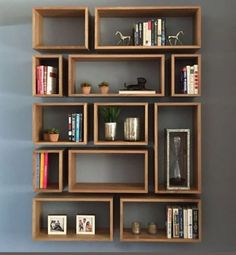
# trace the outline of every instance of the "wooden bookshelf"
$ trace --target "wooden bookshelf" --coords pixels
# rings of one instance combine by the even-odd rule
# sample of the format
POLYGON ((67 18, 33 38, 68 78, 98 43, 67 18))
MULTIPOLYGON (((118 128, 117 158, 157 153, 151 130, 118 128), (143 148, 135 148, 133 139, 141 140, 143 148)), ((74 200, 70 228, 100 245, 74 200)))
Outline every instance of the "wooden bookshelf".
POLYGON ((45 54, 43 55, 33 55, 32 58, 32 93, 34 97, 62 97, 63 95, 63 56, 61 55, 45 54), (42 94, 37 94, 37 84, 36 77, 37 79, 36 70, 37 66, 39 66, 40 65, 49 65, 54 67, 57 68, 57 93, 53 94, 46 94, 40 95, 42 94))
POLYGON ((32 45, 33 49, 38 50, 88 50, 89 40, 89 13, 87 7, 67 6, 52 6, 48 7, 43 7, 33 8, 32 13, 32 45), (55 36, 57 32, 61 33, 60 42, 47 42, 47 37, 53 35, 55 36), (70 33, 70 30, 74 32, 76 28, 80 28, 80 32, 73 42, 63 41, 65 38, 68 39, 71 36, 75 37, 76 33, 70 33), (46 19, 51 21, 50 27, 47 29, 46 19), (58 30, 57 26, 62 26, 62 30, 58 30), (62 23, 58 23, 59 19, 63 19, 62 23), (49 29, 50 31, 44 31, 49 29), (66 35, 62 33, 67 33, 66 35), (44 35, 47 32, 46 36, 44 35))
MULTIPOLYGON (((102 50, 106 51, 110 50, 123 51, 138 51, 161 50, 169 51, 174 50, 198 50, 201 46, 201 8, 198 6, 127 6, 123 7, 97 7, 95 10, 95 50, 102 50), (131 19, 130 23, 126 22, 126 31, 127 29, 127 24, 130 24, 130 30, 129 35, 133 34, 132 33, 133 24, 138 21, 134 20, 144 20, 148 18, 177 18, 175 17, 183 18, 190 17, 192 20, 192 30, 189 34, 193 35, 192 43, 188 44, 172 46, 171 45, 159 46, 117 46, 114 41, 113 44, 106 42, 102 43, 102 41, 106 35, 101 33, 101 29, 102 21, 105 28, 103 26, 103 31, 107 30, 108 21, 106 25, 104 19, 107 19, 111 25, 111 19, 117 18, 122 19, 129 18, 131 19)), ((114 34, 118 30, 123 29, 118 27, 116 28, 108 30, 114 34)))
POLYGON ((94 103, 94 144, 99 145, 147 145, 148 143, 148 103, 137 103, 115 102, 117 103, 111 102, 106 102, 104 103, 94 103), (104 130, 101 126, 105 124, 100 115, 99 108, 102 107, 111 107, 115 106, 119 107, 121 110, 120 116, 118 121, 119 127, 116 129, 124 131, 124 126, 123 122, 126 117, 140 117, 140 130, 141 136, 140 134, 141 139, 138 141, 128 141, 124 140, 124 132, 120 132, 117 136, 118 136, 117 140, 113 141, 107 141, 103 136, 104 130))
POLYGON ((79 55, 69 55, 68 60, 69 71, 68 90, 68 95, 72 97, 160 97, 164 96, 165 88, 164 82, 165 70, 165 56, 154 54, 150 55, 140 54, 142 55, 132 54, 127 55, 119 54, 102 54, 104 55, 92 54, 88 55, 83 54, 79 55), (119 71, 119 70, 124 71, 132 76, 133 83, 136 84, 137 82, 136 78, 141 76, 147 78, 147 89, 156 91, 156 94, 139 94, 138 92, 133 94, 119 94, 119 90, 124 89, 124 82, 126 82, 119 71), (91 74, 96 75, 96 80, 92 82, 92 91, 90 95, 85 95, 80 92, 80 84, 85 81, 91 81, 91 74), (107 94, 100 94, 98 88, 98 84, 104 80, 108 79, 111 79, 110 84, 110 92, 107 94), (107 67, 111 67, 113 65, 116 69, 116 79, 107 73, 108 77, 97 77, 100 70, 106 73, 107 67), (89 72, 89 77, 83 74, 89 72), (136 70, 134 70, 134 65, 137 65, 136 70), (148 68, 149 65, 149 72, 147 74, 148 68), (154 72, 150 73, 150 69, 154 72), (80 75, 76 75, 78 71, 80 75), (88 71, 90 66, 91 71, 88 71), (135 74, 131 73, 135 71, 135 74), (130 65, 126 64, 130 63, 130 65))
POLYGON ((172 54, 171 57, 171 96, 174 97, 197 97, 201 96, 201 55, 199 54, 172 54), (177 92, 180 86, 180 75, 182 68, 186 66, 187 65, 198 65, 198 80, 199 84, 198 89, 198 93, 194 94, 185 94, 181 92, 177 92))
MULTIPOLYGON (((167 103, 155 103, 154 110, 154 160, 155 164, 154 177, 154 181, 155 193, 170 194, 201 194, 201 104, 193 102, 187 103, 189 102, 183 103, 167 103), (160 122, 159 113, 160 109, 162 109, 165 107, 169 108, 173 107, 176 109, 188 109, 192 111, 192 126, 191 130, 192 142, 194 143, 189 146, 193 148, 193 157, 189 159, 193 162, 192 170, 190 171, 190 175, 192 175, 193 181, 192 185, 190 185, 190 189, 180 190, 182 189, 176 190, 167 190, 165 185, 162 180, 160 183, 160 175, 165 175, 164 173, 160 173, 159 164, 159 152, 160 148, 164 148, 164 144, 160 145, 159 142, 159 128, 160 122)), ((188 126, 184 128, 189 128, 188 126)), ((166 172, 165 168, 164 172, 166 172)))
MULTIPOLYGON (((87 196, 69 195, 64 193, 59 196, 52 194, 45 194, 37 195, 33 200, 32 212, 33 218, 32 223, 32 235, 34 240, 47 241, 113 241, 113 198, 110 196, 87 196), (43 207, 47 204, 53 204, 55 203, 63 205, 63 203, 76 204, 78 208, 82 204, 89 203, 88 209, 90 212, 93 207, 93 203, 95 206, 96 204, 105 205, 102 212, 100 212, 100 215, 95 217, 96 224, 102 220, 102 213, 105 213, 105 209, 108 216, 108 227, 100 228, 96 228, 95 224, 95 235, 76 235, 76 226, 68 226, 67 233, 66 235, 48 235, 47 230, 44 226, 42 222, 44 217, 47 222, 47 215, 44 215, 43 207)), ((76 211, 70 212, 71 214, 67 216, 69 221, 74 219, 78 213, 78 209, 76 211)), ((51 214, 51 212, 48 213, 51 214)))
POLYGON ((69 150, 69 165, 68 178, 69 182, 68 186, 69 192, 90 193, 148 193, 148 150, 102 150, 69 150), (89 168, 91 172, 90 176, 93 176, 95 170, 96 170, 96 174, 95 178, 101 175, 102 176, 104 170, 107 171, 107 175, 120 179, 124 177, 117 174, 117 169, 118 165, 121 160, 121 156, 124 164, 119 168, 120 170, 122 166, 122 171, 121 173, 125 172, 124 174, 128 176, 131 170, 129 165, 136 163, 137 167, 132 175, 133 177, 131 182, 124 182, 120 183, 116 182, 97 182, 97 180, 89 178, 90 182, 79 181, 84 178, 83 175, 88 174, 89 168), (104 156, 108 156, 111 158, 107 158, 107 162, 112 162, 112 166, 108 163, 102 166, 97 160, 101 159, 101 155, 103 160, 104 156), (92 165, 90 168, 90 162, 96 165, 96 169, 92 170, 92 165), (138 175, 142 181, 135 182, 137 179, 138 175), (85 166, 84 162, 86 161, 87 167, 86 169, 81 169, 85 166), (82 156, 79 159, 78 156, 82 156))
POLYGON ((72 146, 75 145, 83 145, 87 144, 87 103, 34 103, 32 111, 32 128, 33 126, 32 135, 32 139, 35 145, 59 145, 57 146, 68 145, 72 146), (83 114, 83 142, 77 142, 69 141, 68 136, 68 114, 74 112, 79 112, 83 114), (60 137, 58 142, 49 142, 43 140, 43 130, 51 127, 45 127, 46 123, 45 123, 45 114, 47 109, 51 113, 54 115, 47 114, 47 121, 51 122, 54 128, 58 128, 58 125, 60 125, 60 122, 63 122, 62 132, 60 132, 60 137), (55 117, 55 121, 51 118, 55 117))
POLYGON ((154 242, 177 243, 196 243, 200 242, 202 237, 201 228, 202 224, 201 215, 201 200, 196 198, 174 197, 152 196, 140 197, 136 197, 121 197, 120 202, 120 240, 126 242, 154 242), (198 224, 199 232, 199 238, 195 239, 177 238, 167 238, 167 234, 165 229, 159 228, 159 224, 165 226, 165 206, 192 206, 197 207, 199 212, 198 224), (127 222, 130 219, 127 214, 129 214, 130 210, 127 206, 136 205, 135 209, 136 211, 143 208, 148 208, 148 211, 151 217, 155 215, 154 219, 151 220, 157 223, 157 234, 148 234, 146 226, 147 223, 142 221, 142 215, 138 215, 141 217, 133 220, 141 222, 141 233, 138 235, 132 233, 131 228, 127 222), (160 205, 161 208, 155 207, 157 211, 153 212, 151 207, 147 207, 153 204, 160 205))

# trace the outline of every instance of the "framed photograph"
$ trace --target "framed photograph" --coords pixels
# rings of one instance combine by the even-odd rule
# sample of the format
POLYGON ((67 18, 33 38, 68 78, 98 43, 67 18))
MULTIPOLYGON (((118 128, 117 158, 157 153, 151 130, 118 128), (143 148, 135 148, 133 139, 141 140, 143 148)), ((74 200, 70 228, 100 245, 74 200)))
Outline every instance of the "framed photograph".
POLYGON ((48 235, 66 235, 67 233, 67 216, 65 215, 48 215, 48 235))
POLYGON ((95 215, 77 215, 76 218, 76 234, 94 235, 95 233, 95 215))
POLYGON ((186 190, 190 189, 190 129, 166 129, 166 169, 167 183, 166 181, 167 190, 186 190))

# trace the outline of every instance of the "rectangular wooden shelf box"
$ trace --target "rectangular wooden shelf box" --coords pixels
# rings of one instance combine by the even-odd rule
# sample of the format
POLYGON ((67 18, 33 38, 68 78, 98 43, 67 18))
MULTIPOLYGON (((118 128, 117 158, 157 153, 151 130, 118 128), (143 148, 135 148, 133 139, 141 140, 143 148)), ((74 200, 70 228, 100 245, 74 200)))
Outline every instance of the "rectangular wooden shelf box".
POLYGON ((40 145, 60 145, 58 146, 65 145, 83 145, 87 144, 87 103, 34 103, 32 111, 32 128, 33 126, 32 135, 32 139, 35 145, 40 145), (82 134, 83 139, 82 142, 77 142, 69 141, 68 136, 68 113, 83 113, 83 136, 82 134), (52 128, 58 128, 60 132, 59 141, 57 142, 49 142, 43 140, 43 130, 54 127, 52 128))
POLYGON ((33 49, 38 50, 88 50, 89 38, 88 32, 89 30, 89 13, 87 7, 65 6, 52 6, 46 7, 33 8, 32 13, 32 45, 33 49))
POLYGON ((32 58, 32 95, 35 97, 62 97, 63 95, 63 56, 61 55, 45 54, 43 55, 33 55, 32 58), (40 65, 52 66, 56 68, 57 68, 57 93, 55 94, 48 94, 40 95, 42 94, 37 94, 37 83, 36 78, 37 80, 36 67, 40 65))
POLYGON ((141 197, 121 197, 120 202, 120 240, 126 242, 154 242, 177 243, 196 243, 201 241, 201 224, 201 203, 200 199, 193 198, 175 197, 145 197, 141 197), (198 239, 176 238, 167 238, 166 227, 165 223, 166 221, 166 206, 192 206, 198 208, 199 215, 198 218, 198 239), (141 222, 141 232, 139 235, 133 234, 131 228, 131 224, 133 221, 137 221, 141 222), (155 222, 157 225, 157 234, 149 234, 147 230, 147 226, 149 222, 155 222))
POLYGON ((173 103, 169 102, 167 103, 155 103, 154 110, 154 161, 155 163, 154 180, 155 193, 170 194, 201 194, 201 104, 195 102, 177 103, 173 103), (165 149, 164 129, 168 128, 190 128, 190 189, 184 190, 180 189, 176 190, 167 190, 166 185, 165 153, 165 149), (162 114, 166 116, 161 118, 162 114))
POLYGON ((157 50, 198 50, 201 46, 201 6, 128 6, 123 7, 97 7, 95 10, 95 50, 116 50, 125 51, 138 50, 142 51, 157 50), (132 35, 132 29, 135 22, 146 21, 153 18, 166 18, 167 30, 167 35, 176 35, 180 30, 184 30, 183 45, 149 46, 124 46, 116 45, 118 39, 115 35, 116 31, 121 31, 125 35, 132 35), (174 27, 174 23, 180 24, 180 27, 174 27))
POLYGON ((44 194, 38 195, 34 198, 32 204, 32 234, 33 240, 46 241, 113 241, 113 198, 109 196, 94 196, 68 195, 63 193, 63 195, 57 196, 54 194, 44 194), (48 214, 52 214, 56 215, 61 214, 67 215, 67 235, 48 235, 47 228, 47 218, 48 214), (95 235, 77 235, 76 230, 75 219, 77 214, 85 214, 83 215, 95 214, 95 235))
POLYGON ((69 182, 68 186, 69 192, 90 193, 148 193, 148 150, 102 150, 69 150, 69 169, 68 176, 69 182))
POLYGON ((117 54, 103 55, 94 54, 88 55, 69 55, 69 66, 68 95, 72 97, 158 97, 164 96, 165 91, 164 87, 165 65, 165 55, 156 55, 158 54, 147 55, 143 54, 139 55, 134 54, 130 55, 117 54), (138 92, 135 94, 119 94, 119 90, 124 90, 124 83, 130 84, 137 84, 137 77, 143 77, 147 80, 146 87, 148 89, 157 92, 154 94, 139 94, 138 92), (92 85, 92 91, 89 95, 85 95, 80 92, 80 84, 85 81, 89 81, 92 85), (108 95, 99 93, 98 84, 105 80, 110 83, 108 95))
MULTIPOLYGON (((63 190, 63 152, 64 150, 57 149, 53 150, 42 149, 38 149, 33 151, 33 190, 36 192, 40 192, 44 193, 51 192, 62 192, 63 190), (44 189, 37 187, 37 154, 41 154, 42 153, 48 153, 48 188, 44 189)), ((39 170, 39 181, 40 179, 40 168, 39 170)))
POLYGON ((94 144, 99 145, 148 145, 148 103, 137 103, 115 102, 117 103, 111 102, 106 102, 104 103, 94 103, 94 144), (109 141, 105 140, 104 135, 104 119, 103 121, 99 108, 102 107, 120 107, 120 114, 117 125, 117 140, 113 141, 109 141), (126 117, 138 117, 140 120, 140 141, 128 141, 124 140, 124 122, 126 117))
POLYGON ((197 97, 201 96, 201 55, 199 54, 172 54, 171 57, 171 96, 174 97, 197 97), (189 66, 198 65, 198 93, 194 94, 185 94, 179 91, 181 84, 180 85, 180 80, 181 70, 187 65, 191 65, 189 66))

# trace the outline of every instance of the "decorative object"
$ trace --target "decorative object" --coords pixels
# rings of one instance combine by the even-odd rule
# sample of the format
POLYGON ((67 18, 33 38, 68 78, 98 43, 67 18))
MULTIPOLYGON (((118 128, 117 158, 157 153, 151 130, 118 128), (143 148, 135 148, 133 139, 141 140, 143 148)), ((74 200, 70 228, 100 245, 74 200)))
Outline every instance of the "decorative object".
POLYGON ((55 128, 51 128, 46 130, 45 129, 44 135, 44 139, 45 141, 56 142, 59 140, 59 130, 55 128))
POLYGON ((166 143, 167 152, 166 150, 167 166, 167 190, 173 190, 183 189, 185 190, 190 189, 190 129, 166 129, 166 143))
POLYGON ((48 215, 48 235, 66 235, 67 233, 67 216, 65 215, 48 215))
POLYGON ((140 119, 136 117, 128 117, 130 118, 126 118, 124 124, 124 139, 128 141, 136 141, 140 140, 140 119))
POLYGON ((103 94, 107 94, 109 90, 109 83, 104 81, 102 82, 98 85, 99 87, 100 93, 103 94))
POLYGON ((76 218, 76 234, 85 235, 94 235, 95 233, 95 215, 77 215, 76 218))
POLYGON ((116 137, 116 130, 117 122, 120 112, 120 108, 118 107, 114 107, 114 106, 112 107, 101 107, 101 113, 104 119, 105 125, 105 139, 108 140, 114 141, 116 137))
POLYGON ((128 90, 146 90, 145 86, 146 82, 146 79, 142 77, 138 77, 137 80, 137 84, 134 84, 128 85, 125 83, 124 82, 124 87, 128 90))
POLYGON ((124 36, 120 31, 116 31, 115 36, 118 36, 119 38, 119 42, 118 40, 117 45, 121 45, 120 44, 124 46, 126 46, 130 45, 131 40, 131 36, 124 36))
POLYGON ((141 223, 136 221, 134 223, 133 221, 131 225, 132 231, 132 233, 137 235, 141 233, 141 223))
POLYGON ((148 232, 149 234, 153 234, 153 235, 157 233, 157 226, 154 222, 150 222, 149 224, 148 222, 148 232))
POLYGON ((179 38, 180 35, 184 35, 184 32, 182 30, 180 31, 175 35, 172 35, 168 36, 168 39, 169 43, 171 46, 176 45, 177 45, 178 42, 181 46, 182 44, 182 42, 179 38), (174 44, 172 42, 174 39, 174 44))
POLYGON ((45 129, 43 133, 43 140, 45 141, 49 141, 49 129, 45 129))
POLYGON ((91 90, 91 84, 86 82, 82 83, 81 84, 81 89, 82 93, 86 95, 90 94, 91 90))

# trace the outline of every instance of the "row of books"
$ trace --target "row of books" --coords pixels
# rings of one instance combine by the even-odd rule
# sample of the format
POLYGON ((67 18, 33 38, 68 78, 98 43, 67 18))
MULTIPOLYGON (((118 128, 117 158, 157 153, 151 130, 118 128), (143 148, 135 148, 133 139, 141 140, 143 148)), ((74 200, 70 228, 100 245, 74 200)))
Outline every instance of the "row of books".
POLYGON ((199 77, 198 66, 197 64, 192 66, 188 65, 182 68, 180 76, 180 79, 181 93, 186 94, 198 94, 199 92, 199 77))
POLYGON ((57 92, 57 68, 56 68, 52 66, 40 65, 36 67, 36 90, 37 94, 42 95, 56 94, 57 92))
POLYGON ((167 209, 167 238, 177 238, 194 239, 198 239, 199 235, 199 213, 198 208, 192 207, 194 208, 186 207, 174 207, 168 206, 167 209))
POLYGON ((83 114, 81 113, 73 113, 68 115, 68 133, 69 141, 77 142, 81 142, 83 139, 82 140, 83 122, 83 114))
POLYGON ((141 22, 135 23, 134 28, 134 45, 137 46, 159 46, 166 45, 166 23, 165 19, 161 18, 163 19, 152 19, 145 22, 141 22))
POLYGON ((48 166, 49 164, 48 153, 37 153, 36 162, 36 188, 39 189, 47 189, 48 185, 48 166))

